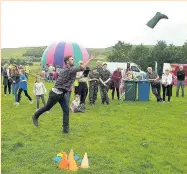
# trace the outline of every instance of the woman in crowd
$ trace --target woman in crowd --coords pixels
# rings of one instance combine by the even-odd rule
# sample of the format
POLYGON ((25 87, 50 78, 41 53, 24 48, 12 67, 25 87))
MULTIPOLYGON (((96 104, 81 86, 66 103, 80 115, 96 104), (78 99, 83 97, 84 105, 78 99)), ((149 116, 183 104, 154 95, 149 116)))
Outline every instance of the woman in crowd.
POLYGON ((12 83, 11 77, 11 73, 9 68, 7 67, 5 67, 3 71, 3 78, 4 92, 5 97, 7 94, 7 86, 8 88, 8 93, 11 94, 11 81, 12 83))
POLYGON ((112 75, 112 81, 111 79, 112 85, 112 101, 114 98, 115 90, 116 90, 118 101, 120 97, 119 94, 119 89, 122 76, 121 71, 122 70, 119 66, 117 69, 117 70, 114 71, 112 75))
POLYGON ((12 78, 12 90, 15 97, 15 100, 14 105, 17 105, 18 103, 18 92, 17 94, 19 87, 20 78, 19 71, 16 69, 14 69, 12 73, 11 80, 12 78))
POLYGON ((171 90, 172 82, 172 75, 168 69, 166 70, 165 71, 165 72, 162 76, 162 82, 163 96, 163 102, 165 102, 165 96, 168 96, 168 102, 169 104, 172 94, 172 88, 171 90))
POLYGON ((18 105, 19 103, 21 98, 21 94, 23 90, 24 92, 26 97, 29 99, 31 105, 33 103, 32 99, 29 95, 27 89, 28 91, 27 84, 27 78, 26 78, 24 70, 21 70, 20 73, 20 81, 19 85, 18 98, 18 105))

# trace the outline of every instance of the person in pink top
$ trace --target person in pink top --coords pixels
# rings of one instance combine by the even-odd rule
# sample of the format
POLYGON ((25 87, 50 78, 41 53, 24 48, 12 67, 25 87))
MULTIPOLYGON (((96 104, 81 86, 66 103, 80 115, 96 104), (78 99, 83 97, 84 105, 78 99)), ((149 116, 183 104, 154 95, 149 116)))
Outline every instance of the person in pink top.
POLYGON ((117 97, 119 101, 119 89, 121 81, 122 76, 121 72, 122 68, 120 67, 118 67, 117 70, 114 71, 112 75, 112 101, 114 99, 115 89, 117 93, 117 97))

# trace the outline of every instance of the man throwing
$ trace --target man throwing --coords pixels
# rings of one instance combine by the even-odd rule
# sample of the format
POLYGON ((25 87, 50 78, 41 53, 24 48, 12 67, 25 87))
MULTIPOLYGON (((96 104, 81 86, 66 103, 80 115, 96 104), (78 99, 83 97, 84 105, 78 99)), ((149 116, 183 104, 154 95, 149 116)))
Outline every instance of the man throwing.
POLYGON ((47 111, 48 111, 58 102, 60 105, 62 109, 63 113, 63 131, 64 133, 68 133, 69 131, 69 105, 66 96, 66 94, 74 82, 76 78, 76 73, 80 71, 83 71, 85 68, 93 58, 92 56, 86 63, 81 63, 78 68, 73 67, 74 65, 74 60, 72 56, 68 56, 64 58, 64 63, 66 64, 66 68, 61 69, 59 73, 58 78, 54 86, 49 93, 49 97, 47 102, 45 106, 44 107, 39 109, 32 117, 33 121, 33 123, 37 128, 38 124, 38 120, 41 114, 42 114, 47 111))

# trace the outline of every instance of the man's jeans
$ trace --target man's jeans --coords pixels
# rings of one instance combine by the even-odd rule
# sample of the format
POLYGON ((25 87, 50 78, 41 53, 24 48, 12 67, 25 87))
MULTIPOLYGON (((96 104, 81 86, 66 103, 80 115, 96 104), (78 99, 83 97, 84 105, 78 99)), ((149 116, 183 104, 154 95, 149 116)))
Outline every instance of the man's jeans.
POLYGON ((68 104, 69 104, 71 95, 71 91, 68 91, 66 94, 68 104))
POLYGON ((64 94, 57 94, 55 93, 51 90, 49 93, 49 97, 47 102, 45 106, 37 111, 36 112, 34 115, 34 116, 37 120, 40 116, 42 114, 47 111, 49 111, 58 101, 62 109, 63 113, 63 125, 64 129, 69 128, 69 107, 67 99, 67 96, 64 94))
POLYGON ((176 97, 179 97, 179 90, 181 86, 182 92, 182 97, 184 97, 184 81, 182 81, 178 80, 176 92, 176 97))
POLYGON ((159 84, 155 84, 157 85, 151 85, 152 89, 152 93, 154 94, 157 99, 157 101, 161 101, 162 99, 160 95, 161 85, 159 84))

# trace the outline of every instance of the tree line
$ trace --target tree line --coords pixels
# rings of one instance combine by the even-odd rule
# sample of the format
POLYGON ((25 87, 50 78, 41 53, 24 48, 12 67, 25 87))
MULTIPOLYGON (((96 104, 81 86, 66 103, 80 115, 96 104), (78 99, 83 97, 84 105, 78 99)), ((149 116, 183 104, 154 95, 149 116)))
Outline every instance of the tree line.
POLYGON ((151 47, 152 46, 146 46, 142 44, 138 46, 133 46, 132 44, 123 42, 122 41, 118 41, 118 43, 114 45, 111 53, 107 56, 107 60, 113 62, 132 62, 138 64, 141 68, 141 69, 145 71, 149 66, 154 67, 155 63, 156 60, 158 64, 158 70, 159 74, 162 73, 163 63, 180 63, 184 64, 187 63, 187 41, 182 45, 184 46, 176 46, 172 44, 168 45, 165 41, 158 41, 156 45, 151 47))

